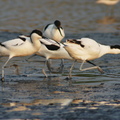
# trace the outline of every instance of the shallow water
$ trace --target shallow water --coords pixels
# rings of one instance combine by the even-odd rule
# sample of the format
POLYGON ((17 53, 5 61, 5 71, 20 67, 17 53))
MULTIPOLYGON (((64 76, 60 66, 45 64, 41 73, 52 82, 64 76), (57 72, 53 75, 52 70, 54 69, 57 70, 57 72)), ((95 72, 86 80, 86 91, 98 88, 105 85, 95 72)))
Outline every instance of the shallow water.
MULTIPOLYGON (((45 59, 39 56, 35 56, 27 61, 25 60, 29 57, 21 57, 13 58, 8 64, 5 69, 5 83, 0 82, 0 119, 47 119, 66 119, 99 120, 103 119, 104 120, 120 120, 120 96, 119 92, 120 88, 120 55, 106 55, 102 57, 93 61, 94 63, 98 65, 104 70, 104 74, 100 74, 97 70, 92 70, 80 72, 79 69, 80 63, 76 63, 72 75, 73 75, 72 80, 67 80, 69 69, 73 61, 65 60, 65 64, 64 73, 56 73, 60 64, 60 60, 53 60, 52 65, 55 72, 51 74, 47 79, 42 73, 42 69, 44 65, 44 61, 45 59)), ((1 0, 0 3, 0 42, 10 39, 16 38, 19 34, 28 34, 34 29, 42 29, 47 23, 52 22, 56 19, 60 19, 65 29, 66 35, 65 39, 68 38, 75 38, 88 37, 94 39, 98 42, 102 44, 111 45, 116 44, 120 44, 120 35, 119 31, 120 26, 119 3, 116 7, 114 16, 109 16, 109 14, 106 15, 106 6, 100 5, 95 4, 95 0, 83 0, 85 1, 79 0, 71 1, 67 0, 61 1, 63 0, 48 0, 40 1, 36 0, 32 1, 22 0, 21 1, 15 0, 12 1, 8 0, 1 0)), ((0 67, 4 64, 7 59, 6 57, 0 57, 0 67)), ((86 62, 85 67, 90 66, 86 62)), ((46 69, 47 73, 49 73, 46 67, 46 69)))
POLYGON ((115 14, 111 15, 111 7, 106 6, 104 5, 96 4, 95 0, 76 0, 72 1, 66 0, 46 0, 42 1, 38 0, 28 0, 30 1, 24 0, 19 1, 17 0, 11 0, 13 1, 7 0, 1 0, 0 3, 0 31, 6 31, 15 32, 28 33, 32 31, 30 30, 37 29, 35 28, 42 30, 45 26, 46 24, 51 23, 55 20, 58 19, 61 21, 66 33, 71 33, 92 32, 112 32, 119 31, 120 29, 120 13, 119 15, 120 7, 120 3, 119 3, 115 6, 114 13, 115 14))

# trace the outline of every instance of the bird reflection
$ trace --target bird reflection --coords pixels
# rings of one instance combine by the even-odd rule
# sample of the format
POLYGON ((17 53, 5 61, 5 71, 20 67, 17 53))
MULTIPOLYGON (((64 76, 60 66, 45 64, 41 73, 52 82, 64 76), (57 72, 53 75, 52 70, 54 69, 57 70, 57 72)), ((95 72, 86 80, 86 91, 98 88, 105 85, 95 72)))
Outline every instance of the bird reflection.
POLYGON ((19 68, 20 67, 16 64, 14 64, 9 67, 13 67, 11 66, 15 67, 15 71, 16 75, 20 75, 19 68))
POLYGON ((115 18, 111 16, 112 17, 108 16, 107 16, 103 17, 103 18, 96 21, 97 23, 106 24, 112 24, 117 22, 118 21, 117 18, 115 18))

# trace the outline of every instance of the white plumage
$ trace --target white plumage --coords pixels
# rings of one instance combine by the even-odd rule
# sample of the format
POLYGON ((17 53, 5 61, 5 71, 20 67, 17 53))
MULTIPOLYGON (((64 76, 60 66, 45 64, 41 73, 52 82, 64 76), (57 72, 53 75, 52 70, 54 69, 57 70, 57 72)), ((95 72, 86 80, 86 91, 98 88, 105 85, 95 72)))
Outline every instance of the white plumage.
MULTIPOLYGON (((61 41, 65 36, 64 30, 61 25, 61 22, 59 20, 55 20, 54 23, 46 25, 46 26, 43 31, 43 34, 46 38, 51 39, 57 42, 61 42, 61 41)), ((65 60, 61 59, 61 68, 63 69, 64 64, 63 61, 65 60)), ((50 67, 49 68, 50 70, 50 67)))
POLYGON ((97 0, 97 2, 96 3, 109 5, 113 5, 117 4, 120 0, 97 0))
MULTIPOLYGON (((110 12, 110 16, 113 16, 114 14, 114 8, 115 4, 117 4, 120 0, 97 0, 96 3, 100 4, 104 4, 109 6, 113 6, 111 7, 111 11, 108 11, 107 9, 106 15, 108 16, 110 12)), ((106 10, 105 9, 105 11, 106 11, 106 10)))
MULTIPOLYGON (((84 62, 86 62, 86 61, 90 63, 89 59, 90 60, 93 60, 101 57, 106 54, 120 54, 120 45, 115 45, 111 46, 103 45, 98 43, 92 39, 88 38, 83 38, 81 39, 71 39, 65 40, 67 41, 63 44, 65 44, 65 48, 73 59, 75 59, 75 61, 77 60, 81 60, 83 61, 80 67, 81 72, 82 71, 92 69, 96 69, 96 68, 101 72, 103 72, 101 68, 98 66, 82 69, 84 62)), ((73 69, 74 64, 73 62, 73 66, 72 64, 69 75, 71 78, 72 67, 73 69)))
POLYGON ((37 30, 33 30, 30 35, 30 38, 27 39, 27 36, 26 38, 21 36, 21 37, 15 39, 0 43, 0 56, 6 56, 10 57, 8 59, 2 67, 2 79, 1 79, 3 82, 4 78, 4 68, 10 59, 14 57, 25 56, 31 55, 35 53, 39 50, 41 45, 39 41, 40 38, 42 38, 42 34, 41 31, 37 30))
MULTIPOLYGON (((36 54, 42 56, 46 58, 45 66, 47 64, 49 71, 51 71, 50 65, 48 61, 50 59, 68 59, 72 60, 72 59, 68 53, 65 49, 63 44, 61 43, 59 43, 53 40, 49 39, 40 39, 41 45, 40 49, 39 50, 36 54)), ((46 77, 47 77, 47 73, 46 75, 45 71, 43 67, 43 72, 46 77)))
POLYGON ((54 40, 58 42, 62 42, 61 41, 65 36, 64 30, 61 25, 61 22, 58 20, 56 20, 56 22, 55 20, 53 24, 49 24, 45 27, 43 31, 43 35, 48 38, 54 40))

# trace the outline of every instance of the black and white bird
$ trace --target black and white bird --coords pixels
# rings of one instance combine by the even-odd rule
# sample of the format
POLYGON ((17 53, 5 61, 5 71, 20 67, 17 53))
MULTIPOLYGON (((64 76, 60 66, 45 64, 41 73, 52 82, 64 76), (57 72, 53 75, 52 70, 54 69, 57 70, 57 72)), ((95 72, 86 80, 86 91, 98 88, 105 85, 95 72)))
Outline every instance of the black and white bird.
POLYGON ((47 75, 45 71, 45 66, 46 64, 48 68, 51 73, 51 68, 49 63, 48 60, 51 59, 67 59, 71 60, 74 58, 70 57, 70 56, 66 50, 65 49, 63 44, 50 39, 48 39, 42 38, 44 39, 40 39, 41 45, 40 49, 39 50, 36 54, 42 56, 46 58, 45 64, 43 70, 42 70, 45 76, 47 77, 47 75))
MULTIPOLYGON (((64 30, 62 26, 60 21, 59 20, 55 20, 54 23, 46 25, 46 26, 43 31, 43 34, 46 38, 51 39, 57 42, 61 42, 61 41, 65 36, 64 30)), ((61 59, 61 66, 64 66, 64 59, 61 59)))
MULTIPOLYGON (((49 59, 63 59, 74 60, 74 58, 70 56, 69 52, 65 49, 65 45, 63 44, 50 39, 45 38, 41 38, 43 39, 40 39, 41 46, 38 52, 36 52, 36 55, 43 56, 41 57, 45 57, 46 60, 45 61, 44 67, 43 67, 42 71, 45 76, 48 77, 48 75, 47 75, 45 70, 45 66, 47 66, 49 71, 51 72, 51 66, 49 62, 49 59)), ((96 66, 95 64, 87 60, 86 62, 87 62, 95 66, 96 66)), ((97 67, 100 72, 102 71, 102 70, 98 65, 97 67)), ((61 69, 63 70, 63 66, 60 67, 62 67, 61 69)))
POLYGON ((42 32, 38 30, 33 30, 30 34, 30 38, 27 39, 27 37, 25 38, 24 36, 20 36, 19 38, 14 39, 4 42, 0 43, 0 56, 8 56, 8 59, 2 67, 2 76, 1 80, 4 81, 4 68, 7 64, 10 59, 14 57, 28 56, 34 54, 39 50, 41 45, 39 39, 42 38, 42 32))
MULTIPOLYGON (((108 6, 112 6, 111 9, 111 15, 115 14, 114 13, 114 7, 119 1, 120 3, 120 0, 97 0, 96 3, 100 4, 104 4, 108 6)), ((107 12, 107 14, 108 14, 108 13, 107 12)))
POLYGON ((61 42, 61 41, 65 36, 64 30, 61 25, 61 22, 59 20, 55 20, 53 24, 49 24, 44 28, 43 32, 43 36, 44 36, 55 41, 60 42, 61 42))
POLYGON ((71 74, 74 64, 76 60, 82 60, 82 63, 80 67, 80 71, 88 70, 93 69, 97 69, 101 72, 103 72, 101 68, 98 66, 91 67, 83 69, 83 64, 86 62, 92 63, 88 60, 93 60, 101 57, 106 54, 120 54, 120 45, 110 45, 112 46, 107 45, 103 45, 99 43, 98 44, 95 40, 88 38, 82 38, 80 39, 70 39, 66 40, 65 44, 64 42, 65 46, 64 48, 68 51, 68 52, 70 56, 74 59, 74 61, 73 65, 72 65, 69 73, 69 77, 71 78, 71 74))

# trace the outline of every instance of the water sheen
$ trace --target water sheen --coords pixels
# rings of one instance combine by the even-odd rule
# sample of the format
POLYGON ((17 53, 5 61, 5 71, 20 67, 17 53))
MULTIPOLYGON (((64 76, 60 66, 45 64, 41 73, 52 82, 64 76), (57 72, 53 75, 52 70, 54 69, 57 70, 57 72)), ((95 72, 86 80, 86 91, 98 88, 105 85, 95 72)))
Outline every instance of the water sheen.
POLYGON ((119 31, 120 29, 120 16, 119 12, 120 10, 120 6, 119 8, 120 3, 118 3, 115 7, 114 11, 114 15, 111 15, 111 7, 104 5, 96 4, 95 0, 76 0, 72 1, 68 0, 33 0, 19 0, 1 0, 0 3, 0 31, 21 32, 23 32, 21 33, 28 32, 27 33, 36 28, 42 30, 46 24, 51 23, 55 20, 57 19, 61 21, 65 30, 66 33, 71 33, 92 32, 112 32, 119 31))

